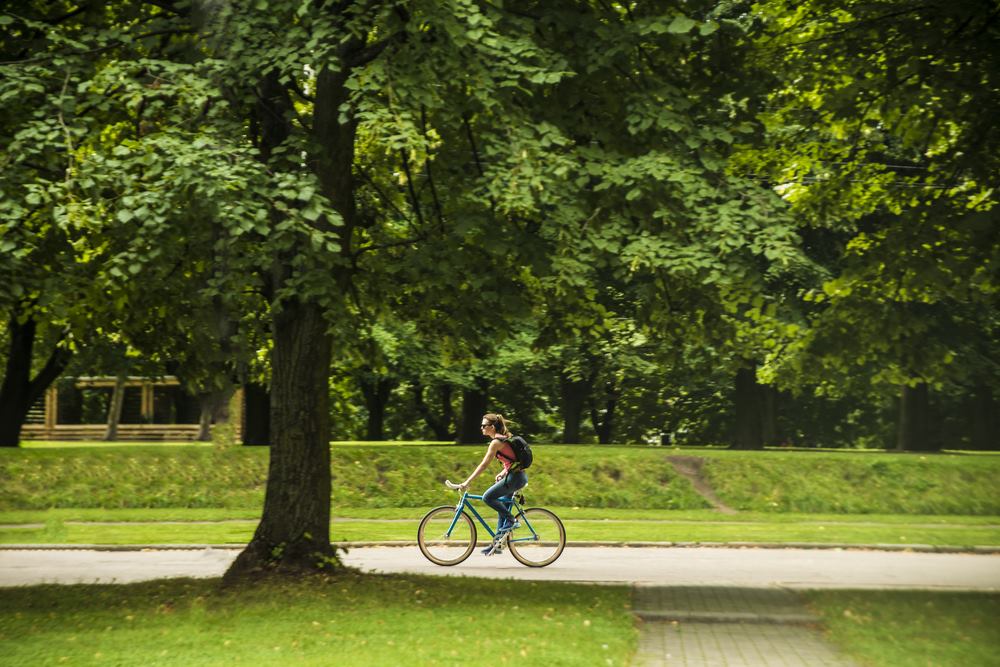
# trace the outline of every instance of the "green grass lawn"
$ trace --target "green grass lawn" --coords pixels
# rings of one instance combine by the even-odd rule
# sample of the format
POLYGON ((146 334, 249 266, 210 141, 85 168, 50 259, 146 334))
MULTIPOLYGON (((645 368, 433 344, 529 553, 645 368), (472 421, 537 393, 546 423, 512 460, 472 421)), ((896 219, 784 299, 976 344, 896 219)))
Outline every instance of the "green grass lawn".
POLYGON ((475 663, 533 665, 626 665, 636 649, 637 633, 629 608, 629 589, 622 587, 520 582, 515 587, 508 581, 407 576, 344 576, 291 583, 270 583, 242 590, 219 590, 218 580, 176 580, 113 586, 46 586, 0 589, 0 606, 5 610, 0 632, 4 665, 182 665, 186 667, 229 665, 274 666, 383 665, 465 665, 475 663))
POLYGON ((954 593, 911 591, 815 591, 808 594, 812 607, 822 615, 825 634, 838 648, 864 665, 876 667, 918 667, 937 666, 996 667, 1000 662, 1000 593, 954 593))
MULTIPOLYGON (((797 542, 851 544, 922 544, 940 546, 1000 546, 1000 519, 993 517, 960 517, 889 515, 777 515, 766 513, 744 513, 729 516, 710 511, 623 510, 583 508, 553 508, 564 520, 570 542, 797 542)), ((251 537, 258 518, 255 512, 211 509, 95 510, 59 509, 55 510, 0 512, 0 544, 245 544, 251 537)), ((330 528, 335 541, 415 541, 416 526, 426 508, 395 508, 375 510, 354 509, 338 512, 330 528)))

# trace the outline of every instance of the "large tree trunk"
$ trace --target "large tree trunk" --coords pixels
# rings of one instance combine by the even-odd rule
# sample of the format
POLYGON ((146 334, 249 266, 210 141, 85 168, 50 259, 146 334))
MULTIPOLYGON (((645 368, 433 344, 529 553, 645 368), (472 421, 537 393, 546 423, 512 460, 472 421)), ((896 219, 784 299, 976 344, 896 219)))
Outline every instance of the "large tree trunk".
POLYGON ((107 424, 104 439, 106 441, 116 441, 118 438, 118 428, 121 418, 124 400, 126 376, 123 374, 118 374, 114 386, 107 418, 107 424))
POLYGON ((929 391, 927 383, 921 383, 913 387, 904 384, 901 391, 897 437, 897 449, 904 451, 934 451, 937 447, 937 442, 930 431, 931 421, 929 412, 930 408, 929 391))
POLYGON ((19 446, 21 429, 32 404, 42 396, 46 390, 65 369, 72 354, 57 344, 42 369, 35 378, 31 378, 32 355, 36 332, 36 322, 29 317, 24 323, 19 322, 16 313, 8 321, 8 334, 9 346, 3 383, 0 387, 0 446, 11 447, 19 446))
POLYGON ((604 412, 602 416, 597 409, 591 409, 591 419, 600 444, 610 444, 613 438, 616 408, 618 400, 620 396, 620 391, 615 382, 608 382, 605 386, 604 412))
POLYGON ((585 402, 591 390, 591 382, 589 378, 575 379, 563 374, 560 378, 561 414, 563 421, 563 432, 562 443, 567 444, 578 444, 581 440, 581 427, 585 402))
POLYGON ((451 402, 452 388, 450 384, 445 384, 439 387, 438 396, 440 403, 440 417, 435 414, 425 401, 424 394, 425 388, 421 382, 415 381, 412 388, 415 407, 428 426, 433 432, 436 440, 443 441, 454 440, 456 435, 452 428, 452 407, 451 402))
POLYGON ((211 441, 211 424, 221 424, 229 422, 229 404, 235 391, 235 387, 227 385, 226 387, 212 391, 213 392, 199 396, 200 406, 199 432, 196 440, 206 442, 211 441))
POLYGON ((1000 407, 994 397, 990 387, 981 384, 969 400, 968 413, 970 448, 977 450, 1000 450, 1000 407))
MULTIPOLYGON (((238 557, 224 577, 227 582, 252 573, 271 570, 319 572, 341 567, 330 541, 331 478, 330 473, 329 375, 332 350, 328 326, 319 303, 291 298, 281 303, 274 316, 271 397, 271 443, 269 472, 262 520, 249 545, 238 557)), ((312 126, 315 144, 309 157, 324 194, 342 218, 338 228, 322 217, 314 223, 319 230, 329 233, 338 232, 345 263, 330 268, 340 289, 348 288, 350 242, 357 219, 353 175, 356 120, 340 121, 340 107, 348 101, 349 92, 344 85, 352 69, 345 63, 365 45, 360 40, 350 40, 341 46, 343 66, 338 72, 325 67, 317 76, 312 126)), ((294 112, 287 90, 281 84, 279 71, 267 72, 259 84, 256 120, 261 130, 260 151, 266 162, 290 134, 289 118, 294 112)), ((276 293, 280 294, 295 270, 292 254, 276 257, 273 280, 276 293)))
POLYGON ((385 377, 378 377, 370 374, 359 379, 359 383, 368 413, 365 440, 370 441, 384 441, 384 420, 390 394, 395 383, 385 377))
POLYGON ((761 450, 764 446, 762 430, 760 393, 756 378, 756 369, 752 365, 739 369, 736 375, 734 403, 735 413, 735 428, 733 442, 731 448, 745 450, 761 450))
POLYGON ((249 446, 266 446, 270 444, 270 412, 271 408, 270 393, 267 387, 261 384, 253 382, 247 382, 244 387, 245 406, 244 415, 243 444, 249 446))
POLYGON ((247 575, 271 570, 288 571, 318 571, 327 565, 336 565, 336 560, 329 533, 331 485, 329 437, 330 433, 328 379, 331 355, 331 342, 321 308, 313 303, 285 302, 274 323, 274 348, 272 358, 271 412, 272 442, 263 514, 252 540, 226 573, 227 582, 247 575))
POLYGON ((463 391, 462 412, 458 442, 466 444, 480 444, 485 440, 481 430, 482 418, 488 408, 488 385, 485 380, 478 379, 476 386, 463 391))
POLYGON ((779 391, 772 386, 758 384, 761 412, 761 434, 763 444, 771 446, 780 444, 781 436, 779 433, 777 419, 777 406, 779 398, 779 391))

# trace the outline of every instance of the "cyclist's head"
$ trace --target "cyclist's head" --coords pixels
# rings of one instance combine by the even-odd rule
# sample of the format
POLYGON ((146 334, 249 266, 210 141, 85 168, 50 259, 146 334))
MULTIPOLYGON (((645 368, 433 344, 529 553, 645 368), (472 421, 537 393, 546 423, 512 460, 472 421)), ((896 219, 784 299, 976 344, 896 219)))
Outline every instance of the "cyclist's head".
POLYGON ((487 413, 482 420, 482 428, 484 429, 491 425, 495 430, 496 435, 505 435, 503 436, 510 435, 506 421, 502 415, 493 413, 487 413))

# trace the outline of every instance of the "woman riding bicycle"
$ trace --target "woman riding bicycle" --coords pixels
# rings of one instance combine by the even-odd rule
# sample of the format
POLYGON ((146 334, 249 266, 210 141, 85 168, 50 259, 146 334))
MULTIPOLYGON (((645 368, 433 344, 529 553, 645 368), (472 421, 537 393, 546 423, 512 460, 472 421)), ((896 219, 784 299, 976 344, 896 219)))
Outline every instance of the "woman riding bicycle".
POLYGON ((497 551, 507 533, 519 527, 508 508, 500 501, 500 497, 509 496, 526 485, 528 481, 526 473, 518 468, 516 456, 508 440, 512 436, 502 415, 489 413, 483 416, 481 427, 483 434, 491 439, 487 452, 482 461, 473 472, 459 487, 463 492, 467 490, 474 479, 488 467, 491 461, 495 458, 501 462, 503 469, 495 478, 495 484, 482 494, 483 501, 498 513, 497 533, 493 544, 483 550, 484 554, 491 555, 497 551))

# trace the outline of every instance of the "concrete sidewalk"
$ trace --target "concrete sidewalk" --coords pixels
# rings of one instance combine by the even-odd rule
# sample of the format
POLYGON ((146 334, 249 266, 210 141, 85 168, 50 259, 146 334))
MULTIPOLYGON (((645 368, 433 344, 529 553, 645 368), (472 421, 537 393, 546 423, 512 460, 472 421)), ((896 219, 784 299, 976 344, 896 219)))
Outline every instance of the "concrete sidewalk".
POLYGON ((640 587, 634 589, 633 608, 641 623, 640 641, 635 663, 636 667, 708 667, 853 667, 854 663, 843 656, 825 642, 815 625, 820 620, 807 609, 798 593, 778 588, 693 587, 640 587))
MULTIPOLYGON (((347 565, 371 572, 582 582, 619 583, 631 585, 806 589, 835 588, 875 588, 1000 591, 1000 555, 889 552, 856 550, 822 551, 803 549, 651 548, 595 547, 567 549, 559 560, 546 568, 526 568, 509 556, 486 558, 477 553, 456 567, 439 567, 426 560, 415 546, 397 547, 355 547, 343 557, 347 565)), ((29 585, 40 583, 122 583, 172 577, 220 577, 242 548, 138 548, 127 550, 41 548, 37 545, 20 549, 0 547, 0 586, 29 585)))

